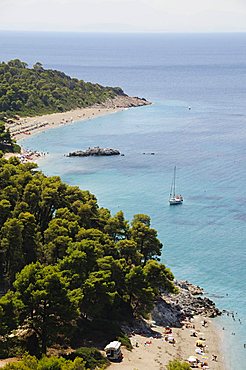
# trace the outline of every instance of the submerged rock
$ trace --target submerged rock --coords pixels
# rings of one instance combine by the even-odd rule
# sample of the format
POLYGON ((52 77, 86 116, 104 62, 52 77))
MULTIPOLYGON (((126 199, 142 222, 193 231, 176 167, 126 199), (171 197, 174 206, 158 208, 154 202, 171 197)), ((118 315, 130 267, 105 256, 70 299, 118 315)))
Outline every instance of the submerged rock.
POLYGON ((89 148, 83 151, 78 151, 72 152, 68 154, 68 157, 77 156, 81 157, 94 156, 105 156, 120 155, 120 151, 116 149, 108 148, 92 147, 94 148, 89 148))

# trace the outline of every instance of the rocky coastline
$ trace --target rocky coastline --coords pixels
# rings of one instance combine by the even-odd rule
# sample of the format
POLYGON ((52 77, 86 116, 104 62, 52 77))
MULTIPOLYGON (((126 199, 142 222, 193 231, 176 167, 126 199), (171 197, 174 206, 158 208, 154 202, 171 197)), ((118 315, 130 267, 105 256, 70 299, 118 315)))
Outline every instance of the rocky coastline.
POLYGON ((203 289, 198 286, 192 284, 187 281, 175 281, 176 285, 179 290, 178 294, 163 293, 159 298, 152 312, 152 319, 160 325, 169 326, 181 327, 183 320, 192 318, 196 315, 200 315, 205 317, 212 318, 222 314, 221 313, 220 310, 216 307, 214 302, 208 298, 203 296, 204 292, 203 289))
POLYGON ((89 146, 89 148, 83 151, 79 150, 80 151, 71 152, 66 156, 71 157, 80 157, 97 156, 109 156, 120 155, 120 151, 116 149, 108 148, 104 148, 96 147, 90 148, 89 146))
POLYGON ((216 307, 214 302, 208 298, 203 296, 204 292, 203 289, 187 281, 175 281, 175 284, 179 291, 177 294, 171 293, 163 292, 156 302, 152 311, 150 320, 139 319, 134 321, 131 326, 127 325, 122 328, 129 336, 132 333, 144 333, 147 335, 153 334, 153 329, 155 325, 163 327, 182 328, 185 321, 191 321, 196 316, 207 318, 213 318, 222 314, 222 312, 216 307))
POLYGON ((121 95, 118 95, 111 99, 107 99, 105 102, 93 105, 93 107, 99 107, 106 108, 110 109, 110 108, 114 109, 121 108, 127 108, 151 105, 152 103, 148 101, 144 98, 136 97, 132 97, 125 94, 121 95))
MULTIPOLYGON (((217 327, 213 325, 212 318, 222 314, 212 301, 204 296, 203 289, 186 281, 175 281, 175 284, 178 289, 178 294, 171 294, 164 291, 156 302, 151 314, 149 318, 139 318, 125 324, 121 327, 123 332, 129 337, 133 348, 132 352, 126 351, 123 352, 124 360, 128 364, 132 363, 132 368, 145 369, 164 369, 169 361, 176 359, 189 363, 191 367, 202 368, 211 368, 215 370, 224 370, 224 356, 221 350, 221 345, 217 327), (195 358, 195 363, 190 361, 191 358, 195 358)), ((111 370, 117 370, 114 366, 111 370)))

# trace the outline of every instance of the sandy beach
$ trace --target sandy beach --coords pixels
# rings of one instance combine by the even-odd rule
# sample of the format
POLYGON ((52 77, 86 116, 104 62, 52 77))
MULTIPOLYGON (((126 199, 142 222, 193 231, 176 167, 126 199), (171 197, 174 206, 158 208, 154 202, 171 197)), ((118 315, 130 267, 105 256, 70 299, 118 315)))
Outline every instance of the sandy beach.
MULTIPOLYGON (((26 137, 30 135, 34 135, 41 132, 61 126, 68 125, 74 122, 79 121, 83 121, 93 119, 97 117, 118 112, 119 111, 127 108, 126 102, 122 104, 124 106, 120 107, 113 105, 111 101, 110 103, 96 107, 82 108, 75 109, 70 111, 58 113, 47 114, 39 116, 29 117, 25 117, 13 120, 13 121, 5 124, 7 129, 10 129, 11 137, 17 141, 26 137)), ((21 147, 21 154, 13 153, 5 153, 3 158, 8 159, 14 156, 16 156, 20 159, 22 163, 31 162, 36 162, 45 157, 47 153, 42 153, 35 151, 31 151, 27 150, 23 147, 21 147)))
POLYGON ((93 106, 85 108, 79 108, 65 112, 48 114, 31 117, 19 117, 11 120, 6 123, 6 127, 10 130, 11 135, 14 139, 18 140, 30 135, 63 125, 67 125, 77 121, 87 120, 108 114, 117 112, 124 109, 132 107, 137 107, 152 104, 144 99, 136 97, 131 97, 127 95, 120 95, 103 103, 97 104, 93 106))
POLYGON ((211 319, 206 318, 202 316, 195 316, 191 323, 184 324, 182 328, 172 328, 172 333, 170 334, 174 339, 176 343, 172 344, 165 340, 166 335, 164 327, 155 325, 152 328, 155 335, 149 336, 136 334, 130 337, 133 348, 131 352, 123 348, 122 352, 124 357, 122 362, 118 363, 112 363, 109 368, 112 370, 139 370, 166 369, 166 366, 170 360, 177 359, 185 361, 191 356, 195 356, 200 362, 196 367, 202 369, 201 362, 208 363, 202 368, 217 370, 225 370, 224 361, 220 348, 220 336, 211 319), (196 343, 202 338, 205 346, 203 349, 203 354, 199 354, 200 350, 196 343), (195 329, 197 336, 192 336, 195 329), (207 323, 206 326, 203 325, 205 319, 207 323), (218 356, 213 358, 213 355, 218 356))
MULTIPOLYGON (((11 123, 7 123, 6 126, 10 131, 12 138, 18 141, 30 135, 32 135, 51 129, 59 127, 59 126, 68 125, 74 122, 78 121, 89 120, 101 116, 117 112, 125 108, 120 108, 112 107, 114 108, 102 107, 92 107, 90 108, 82 108, 60 113, 46 114, 46 115, 22 118, 15 120, 11 123)), ((22 163, 29 162, 35 162, 40 159, 45 157, 46 153, 40 153, 36 151, 28 151, 23 147, 21 147, 21 154, 11 153, 5 153, 4 158, 8 159, 11 157, 16 156, 20 159, 22 163)))
MULTIPOLYGON (((124 109, 152 104, 144 99, 136 97, 131 97, 127 95, 120 95, 103 103, 97 104, 93 106, 85 108, 79 108, 65 112, 48 114, 31 117, 22 117, 16 116, 12 119, 8 119, 5 125, 10 131, 12 138, 17 141, 26 137, 32 135, 57 127, 70 124, 77 121, 83 121, 93 119, 97 117, 118 112, 124 109)), ((45 153, 39 153, 35 151, 29 152, 22 147, 21 154, 8 153, 3 156, 7 159, 13 156, 18 156, 22 162, 33 161, 35 162, 45 155, 45 153)))
POLYGON ((83 108, 72 110, 67 112, 48 114, 40 116, 20 118, 19 120, 16 120, 12 123, 7 123, 5 128, 9 128, 12 137, 17 140, 21 139, 29 135, 31 135, 54 128, 59 126, 66 125, 70 124, 76 121, 88 120, 91 119, 108 114, 116 112, 124 108, 104 108, 106 107, 99 108, 93 107, 95 108, 83 108))
MULTIPOLYGON (((109 114, 115 113, 121 110, 126 109, 125 107, 105 107, 100 107, 82 108, 60 113, 46 114, 46 115, 30 117, 21 118, 11 123, 7 123, 6 126, 10 131, 11 137, 17 141, 26 137, 30 135, 34 135, 41 132, 61 126, 68 125, 74 122, 79 121, 83 121, 93 119, 97 117, 109 114)), ((22 145, 20 154, 12 153, 8 153, 4 154, 4 158, 8 159, 14 156, 16 156, 20 159, 22 163, 31 162, 36 162, 45 157, 48 153, 39 153, 41 152, 26 150, 22 145)))

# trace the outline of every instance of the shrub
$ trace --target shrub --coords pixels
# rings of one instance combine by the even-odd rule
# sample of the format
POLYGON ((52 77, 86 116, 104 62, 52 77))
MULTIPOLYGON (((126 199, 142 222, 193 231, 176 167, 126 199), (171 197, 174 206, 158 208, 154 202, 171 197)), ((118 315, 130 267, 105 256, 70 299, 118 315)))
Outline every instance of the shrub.
POLYGON ((86 368, 90 369, 94 369, 98 367, 100 368, 104 367, 109 364, 109 362, 107 358, 103 356, 97 348, 93 347, 81 347, 76 350, 76 351, 72 353, 67 356, 70 360, 74 360, 77 356, 83 359, 85 363, 86 368))
POLYGON ((171 361, 170 361, 167 366, 167 370, 191 370, 191 369, 190 365, 185 362, 182 362, 176 359, 171 361))
POLYGON ((7 370, 86 370, 84 363, 81 359, 77 358, 74 361, 66 360, 63 358, 58 358, 54 356, 50 357, 48 357, 44 356, 43 358, 39 360, 38 361, 36 357, 33 357, 29 355, 28 355, 24 357, 22 361, 18 361, 15 363, 11 363, 6 365, 5 368, 7 370))
POLYGON ((118 341, 129 350, 133 350, 131 349, 133 348, 130 340, 127 335, 124 334, 118 337, 117 338, 118 341))

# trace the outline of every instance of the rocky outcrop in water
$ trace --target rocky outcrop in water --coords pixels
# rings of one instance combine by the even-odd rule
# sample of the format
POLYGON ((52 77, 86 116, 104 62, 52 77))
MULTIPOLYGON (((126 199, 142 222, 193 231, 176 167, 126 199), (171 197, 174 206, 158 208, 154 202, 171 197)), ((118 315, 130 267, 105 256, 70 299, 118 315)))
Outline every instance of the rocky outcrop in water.
POLYGON ((76 156, 80 157, 97 156, 107 156, 120 155, 120 151, 116 149, 108 148, 92 147, 94 148, 88 148, 87 150, 81 151, 72 152, 68 154, 68 157, 72 157, 76 156))

